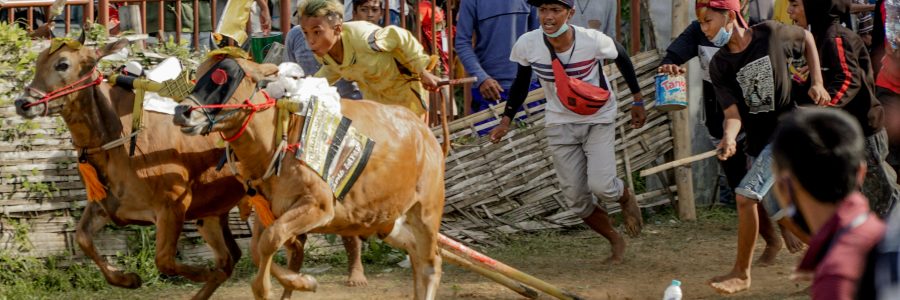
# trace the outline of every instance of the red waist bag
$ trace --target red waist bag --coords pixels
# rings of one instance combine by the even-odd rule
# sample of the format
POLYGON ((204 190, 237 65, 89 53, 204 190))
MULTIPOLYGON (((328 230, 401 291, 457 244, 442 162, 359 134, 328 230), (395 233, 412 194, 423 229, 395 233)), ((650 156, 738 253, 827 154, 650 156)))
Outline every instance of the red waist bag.
MULTIPOLYGON (((552 61, 552 68, 554 76, 557 95, 559 100, 562 105, 571 111, 581 115, 591 115, 595 113, 606 104, 610 97, 610 93, 608 90, 583 81, 579 79, 569 77, 555 51, 545 36, 544 41, 551 55, 552 61)), ((574 54, 576 44, 573 36, 572 54, 574 54)), ((597 71, 602 73, 602 70, 597 71)))

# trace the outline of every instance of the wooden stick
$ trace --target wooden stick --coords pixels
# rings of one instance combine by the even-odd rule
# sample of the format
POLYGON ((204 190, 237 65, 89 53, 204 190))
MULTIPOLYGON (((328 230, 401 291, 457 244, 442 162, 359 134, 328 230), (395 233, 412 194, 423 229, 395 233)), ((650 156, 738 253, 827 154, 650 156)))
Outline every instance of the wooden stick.
POLYGON ((583 298, 559 288, 546 282, 502 263, 491 258, 439 233, 439 243, 441 247, 479 265, 493 270, 510 278, 531 286, 556 298, 568 300, 573 299, 583 299, 583 298))
POLYGON ((475 272, 504 286, 529 299, 535 299, 539 296, 538 292, 523 284, 507 277, 501 274, 474 264, 468 261, 445 249, 441 249, 441 255, 447 262, 458 266, 464 269, 475 272))
POLYGON ((719 151, 715 149, 707 152, 684 158, 675 160, 655 167, 640 171, 640 176, 644 177, 661 171, 666 170, 684 165, 689 164, 693 162, 705 159, 716 156, 719 151))
POLYGON ((632 196, 635 191, 634 186, 634 180, 632 176, 632 169, 630 161, 630 155, 628 151, 627 139, 626 138, 626 133, 624 129, 624 125, 619 127, 618 128, 620 133, 622 146, 622 151, 626 176, 628 187, 632 194, 632 196))
POLYGON ((474 83, 477 81, 477 77, 472 76, 474 77, 467 77, 456 79, 450 79, 442 80, 438 82, 438 86, 451 85, 456 85, 468 83, 474 83))

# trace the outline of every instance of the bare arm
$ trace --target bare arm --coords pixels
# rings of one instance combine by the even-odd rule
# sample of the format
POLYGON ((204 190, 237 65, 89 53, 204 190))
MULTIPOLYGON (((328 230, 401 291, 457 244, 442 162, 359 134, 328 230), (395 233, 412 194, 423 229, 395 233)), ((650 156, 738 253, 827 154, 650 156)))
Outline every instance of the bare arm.
POLYGON ((811 82, 811 87, 809 91, 809 95, 816 104, 825 105, 830 101, 830 97, 824 87, 824 81, 822 76, 818 51, 812 34, 808 31, 804 31, 805 55, 807 60, 811 82))
MULTIPOLYGON (((271 14, 266 0, 255 0, 260 10, 259 12, 260 16, 260 25, 264 35, 268 35, 271 30, 271 14)), ((281 31, 288 31, 289 28, 286 29, 282 28, 281 31)), ((285 15, 281 17, 286 17, 285 15)))
POLYGON ((726 160, 736 153, 736 138, 740 131, 742 124, 741 118, 738 110, 737 105, 733 104, 724 110, 725 120, 723 124, 724 133, 721 141, 717 148, 719 149, 719 160, 726 160))

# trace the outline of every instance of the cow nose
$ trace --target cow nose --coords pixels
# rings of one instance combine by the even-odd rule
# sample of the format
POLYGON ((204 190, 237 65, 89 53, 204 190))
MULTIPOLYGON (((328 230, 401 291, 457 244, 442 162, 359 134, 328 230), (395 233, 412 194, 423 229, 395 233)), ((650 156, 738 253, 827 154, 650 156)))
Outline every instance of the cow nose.
POLYGON ((175 107, 175 116, 174 121, 176 125, 186 126, 189 123, 191 115, 191 110, 189 105, 179 105, 175 107))
POLYGON ((15 106, 17 110, 25 110, 25 105, 29 103, 28 102, 26 99, 22 98, 19 98, 14 101, 14 106, 15 106))
POLYGON ((14 105, 17 114, 23 117, 28 118, 32 118, 37 116, 38 112, 34 111, 35 107, 25 107, 31 102, 24 98, 19 98, 14 100, 14 105))

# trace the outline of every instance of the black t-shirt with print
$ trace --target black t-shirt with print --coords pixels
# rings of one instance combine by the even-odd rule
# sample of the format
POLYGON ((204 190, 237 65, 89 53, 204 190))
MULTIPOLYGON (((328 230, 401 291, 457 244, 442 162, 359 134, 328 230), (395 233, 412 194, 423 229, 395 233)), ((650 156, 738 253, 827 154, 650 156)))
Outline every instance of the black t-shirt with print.
POLYGON ((779 116, 794 109, 798 105, 791 96, 794 85, 789 68, 795 61, 802 60, 805 49, 804 32, 800 27, 785 25, 772 21, 766 21, 752 27, 752 40, 744 51, 733 53, 726 47, 721 48, 713 58, 710 64, 710 75, 716 93, 716 97, 724 109, 736 104, 742 120, 742 126, 747 135, 745 147, 748 155, 758 156, 762 149, 769 143, 777 124, 779 116))

